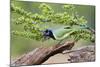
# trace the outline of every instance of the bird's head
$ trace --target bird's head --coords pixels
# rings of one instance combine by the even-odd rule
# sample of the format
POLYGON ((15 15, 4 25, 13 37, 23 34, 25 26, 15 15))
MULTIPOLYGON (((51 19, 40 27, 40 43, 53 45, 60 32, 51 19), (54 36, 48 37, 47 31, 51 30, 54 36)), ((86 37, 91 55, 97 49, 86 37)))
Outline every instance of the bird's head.
POLYGON ((53 34, 53 31, 49 29, 47 29, 44 31, 43 32, 44 39, 50 39, 51 38, 55 40, 55 38, 53 34))

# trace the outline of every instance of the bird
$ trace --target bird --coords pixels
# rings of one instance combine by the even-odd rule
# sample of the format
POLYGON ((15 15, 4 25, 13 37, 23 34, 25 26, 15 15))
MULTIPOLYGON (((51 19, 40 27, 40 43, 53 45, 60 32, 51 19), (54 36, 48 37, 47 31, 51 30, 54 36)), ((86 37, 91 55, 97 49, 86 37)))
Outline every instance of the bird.
POLYGON ((65 26, 55 30, 53 29, 47 29, 43 31, 43 36, 45 40, 46 38, 46 40, 51 38, 51 39, 55 40, 59 40, 60 41, 68 37, 69 35, 77 30, 82 29, 88 29, 87 25, 86 27, 84 26, 79 26, 75 25, 73 26, 65 26))

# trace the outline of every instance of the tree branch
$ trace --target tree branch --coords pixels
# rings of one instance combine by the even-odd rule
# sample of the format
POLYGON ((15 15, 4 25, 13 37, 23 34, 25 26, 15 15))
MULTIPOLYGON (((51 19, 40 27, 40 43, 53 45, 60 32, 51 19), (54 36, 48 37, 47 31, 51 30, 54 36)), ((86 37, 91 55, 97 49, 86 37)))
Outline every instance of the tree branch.
POLYGON ((26 65, 36 65, 41 64, 47 60, 52 56, 58 53, 61 53, 65 50, 71 50, 71 49, 74 45, 75 42, 73 41, 68 41, 63 44, 56 45, 48 48, 47 47, 43 47, 37 48, 30 52, 26 54, 25 54, 19 58, 17 59, 13 62, 11 62, 11 66, 15 66, 26 65))

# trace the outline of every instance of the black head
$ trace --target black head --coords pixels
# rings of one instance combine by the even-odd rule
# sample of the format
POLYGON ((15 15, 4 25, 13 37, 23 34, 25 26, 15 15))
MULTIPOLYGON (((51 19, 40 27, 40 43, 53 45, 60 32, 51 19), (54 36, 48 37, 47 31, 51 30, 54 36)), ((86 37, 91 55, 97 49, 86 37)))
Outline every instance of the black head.
POLYGON ((55 41, 55 38, 53 34, 52 30, 48 29, 46 29, 43 34, 44 37, 49 39, 50 38, 54 39, 55 41))

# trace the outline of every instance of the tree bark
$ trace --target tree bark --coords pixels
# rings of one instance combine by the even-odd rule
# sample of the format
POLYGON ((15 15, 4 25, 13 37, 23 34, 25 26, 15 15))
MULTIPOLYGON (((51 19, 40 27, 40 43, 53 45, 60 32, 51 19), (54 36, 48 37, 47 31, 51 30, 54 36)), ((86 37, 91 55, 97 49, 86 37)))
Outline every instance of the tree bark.
POLYGON ((59 44, 58 46, 58 44, 54 46, 50 47, 43 47, 37 48, 30 52, 26 54, 25 54, 17 59, 13 62, 11 62, 11 66, 15 66, 30 65, 38 65, 44 63, 46 61, 52 56, 59 53, 66 54, 67 54, 67 56, 71 57, 65 61, 69 61, 69 63, 84 62, 88 62, 95 61, 95 45, 86 46, 78 49, 76 50, 71 50, 75 43, 74 41, 68 41, 63 44, 59 44))
POLYGON ((61 53, 65 50, 71 50, 71 49, 74 45, 75 42, 73 41, 68 41, 63 44, 58 44, 54 46, 50 47, 43 47, 37 48, 30 52, 26 54, 25 54, 17 59, 13 62, 11 62, 11 66, 15 66, 28 65, 36 65, 41 64, 47 60, 52 56, 58 53, 61 53))
POLYGON ((71 58, 68 59, 69 63, 73 63, 82 62, 90 62, 95 61, 95 45, 88 45, 90 46, 85 46, 80 48, 76 50, 71 50, 63 52, 63 54, 69 54, 67 55, 71 58))

